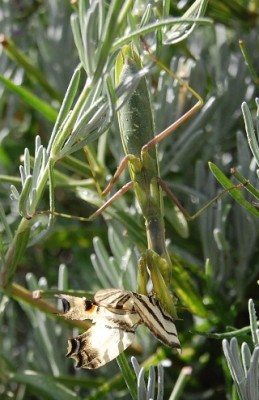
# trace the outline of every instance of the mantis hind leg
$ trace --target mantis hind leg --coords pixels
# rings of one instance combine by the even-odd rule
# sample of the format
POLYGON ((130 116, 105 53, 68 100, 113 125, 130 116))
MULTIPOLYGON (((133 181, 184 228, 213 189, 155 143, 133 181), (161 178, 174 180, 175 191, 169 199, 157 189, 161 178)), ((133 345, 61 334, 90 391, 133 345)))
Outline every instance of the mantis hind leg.
POLYGON ((229 192, 232 190, 239 190, 245 186, 241 184, 234 185, 233 183, 233 186, 223 190, 209 201, 193 215, 190 215, 167 185, 160 177, 157 177, 156 179, 159 185, 172 201, 179 209, 182 213, 186 219, 187 221, 191 221, 195 219, 201 215, 204 212, 215 202, 221 198, 224 194, 229 192))
POLYGON ((187 120, 194 114, 202 107, 204 102, 202 97, 183 79, 178 76, 174 73, 161 62, 157 58, 149 49, 145 39, 141 37, 145 50, 147 51, 151 59, 163 70, 170 76, 175 79, 188 91, 198 100, 193 107, 185 113, 168 127, 163 131, 157 135, 144 145, 141 150, 142 155, 155 146, 168 136, 169 134, 173 132, 183 123, 187 120))

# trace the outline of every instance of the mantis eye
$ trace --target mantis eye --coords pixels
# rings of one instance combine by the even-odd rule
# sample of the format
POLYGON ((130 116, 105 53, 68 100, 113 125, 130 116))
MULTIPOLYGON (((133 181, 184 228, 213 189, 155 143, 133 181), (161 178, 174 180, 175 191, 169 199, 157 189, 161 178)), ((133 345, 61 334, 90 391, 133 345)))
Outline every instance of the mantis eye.
POLYGON ((62 299, 63 312, 66 313, 70 310, 70 305, 69 301, 65 300, 67 299, 62 298, 61 301, 62 299))

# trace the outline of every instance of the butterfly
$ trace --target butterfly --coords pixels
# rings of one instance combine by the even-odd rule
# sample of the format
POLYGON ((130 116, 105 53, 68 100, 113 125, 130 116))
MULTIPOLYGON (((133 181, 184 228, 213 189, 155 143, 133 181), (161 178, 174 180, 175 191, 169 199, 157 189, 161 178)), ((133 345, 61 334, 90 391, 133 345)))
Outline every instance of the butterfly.
POLYGON ((78 336, 68 340, 68 347, 66 356, 76 360, 76 367, 91 369, 99 368, 114 359, 128 347, 132 344, 137 327, 142 324, 149 328, 152 334, 163 343, 169 346, 180 350, 181 348, 173 318, 161 306, 157 298, 151 295, 147 296, 124 290, 111 288, 97 291, 92 302, 84 297, 78 297, 62 294, 56 296, 62 300, 63 309, 64 313, 60 315, 67 319, 83 320, 87 319, 92 320, 93 324, 89 330, 78 336))

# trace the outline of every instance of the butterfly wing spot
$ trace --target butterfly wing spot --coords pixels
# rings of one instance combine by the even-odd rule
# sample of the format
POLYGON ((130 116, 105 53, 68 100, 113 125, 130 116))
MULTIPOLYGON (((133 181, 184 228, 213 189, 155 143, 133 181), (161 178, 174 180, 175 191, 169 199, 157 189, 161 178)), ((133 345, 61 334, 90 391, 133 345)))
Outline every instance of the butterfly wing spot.
POLYGON ((96 312, 98 307, 91 301, 85 299, 84 302, 85 306, 85 310, 88 316, 88 313, 94 313, 96 312))

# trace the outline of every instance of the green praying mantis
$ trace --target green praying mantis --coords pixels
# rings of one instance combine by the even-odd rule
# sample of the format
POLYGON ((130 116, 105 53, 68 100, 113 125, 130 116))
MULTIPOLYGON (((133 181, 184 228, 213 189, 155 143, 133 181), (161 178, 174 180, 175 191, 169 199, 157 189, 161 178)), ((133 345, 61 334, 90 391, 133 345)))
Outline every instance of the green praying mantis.
MULTIPOLYGON (((170 283, 172 271, 172 263, 166 247, 163 208, 163 198, 162 190, 164 190, 183 213, 188 220, 194 219, 213 203, 218 196, 208 203, 194 215, 190 216, 184 209, 171 191, 162 180, 159 175, 159 167, 157 159, 157 145, 202 107, 203 101, 200 95, 191 88, 186 81, 178 77, 155 58, 144 42, 144 46, 153 60, 172 77, 177 79, 198 101, 184 114, 180 118, 159 134, 155 135, 152 109, 146 79, 142 77, 129 99, 120 107, 118 115, 121 138, 125 154, 112 179, 102 194, 107 196, 125 168, 129 168, 131 180, 113 195, 95 212, 89 218, 75 217, 82 221, 91 221, 98 216, 117 199, 133 187, 145 221, 148 249, 139 260, 138 277, 138 292, 143 294, 147 293, 147 282, 150 275, 155 294, 165 309, 176 319, 177 315, 170 291, 170 283)), ((115 82, 116 86, 129 77, 134 76, 142 67, 140 57, 135 46, 131 44, 123 47, 117 57, 115 68, 115 82)), ((53 214, 72 218, 70 216, 53 211, 53 214)))

